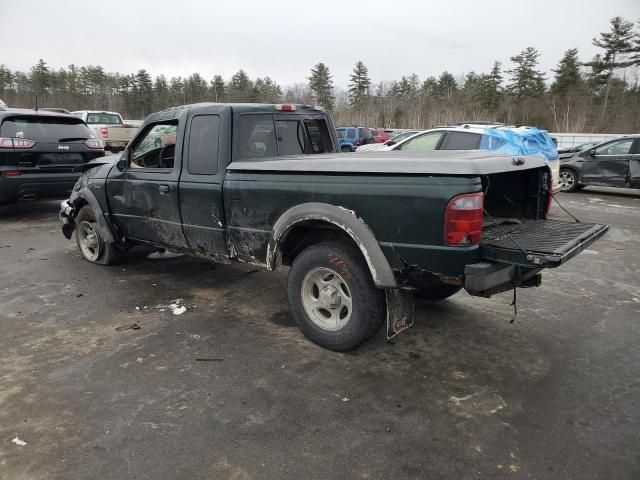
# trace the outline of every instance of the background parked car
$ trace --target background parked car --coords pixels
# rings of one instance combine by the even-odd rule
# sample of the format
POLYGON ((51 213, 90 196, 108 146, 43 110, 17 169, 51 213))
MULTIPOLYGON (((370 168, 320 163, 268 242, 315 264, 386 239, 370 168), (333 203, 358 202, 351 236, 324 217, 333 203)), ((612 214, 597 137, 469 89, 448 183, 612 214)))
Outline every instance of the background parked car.
POLYGON ((561 190, 567 192, 574 191, 588 185, 600 185, 617 187, 640 188, 640 135, 630 135, 615 140, 602 143, 578 152, 567 158, 560 158, 560 172, 559 185, 561 190))
MULTIPOLYGON (((483 124, 478 122, 468 123, 439 127, 421 132, 405 138, 392 144, 382 146, 376 150, 385 151, 400 150, 418 152, 427 152, 435 150, 476 150, 481 149, 481 141, 487 130, 522 133, 532 130, 528 127, 513 127, 492 123, 483 124)), ((559 183, 559 163, 555 146, 551 146, 556 158, 548 159, 553 179, 553 188, 557 190, 559 183)), ((488 144, 488 149, 494 150, 502 147, 506 142, 498 138, 490 138, 489 142, 494 141, 495 145, 488 144)))
POLYGON ((361 153, 369 151, 383 150, 387 147, 391 147, 404 140, 415 135, 425 131, 415 130, 411 130, 396 134, 392 137, 383 143, 371 143, 366 145, 362 145, 356 148, 356 152, 361 153))
POLYGON ((73 172, 74 168, 95 158, 104 156, 104 146, 91 129, 80 119, 74 116, 39 110, 13 109, 0 110, 0 203, 12 202, 20 199, 31 200, 41 197, 61 198, 67 196, 73 187, 80 174, 73 172))
POLYGON ((119 113, 107 111, 75 111, 71 113, 77 116, 86 122, 95 132, 97 136, 104 142, 105 150, 115 153, 124 149, 137 131, 139 124, 126 124, 119 113))
POLYGON ((373 137, 370 131, 367 127, 339 127, 335 129, 340 143, 341 151, 346 152, 353 152, 361 145, 365 145, 373 142, 373 137))
POLYGON ((392 130, 384 129, 380 128, 369 128, 372 135, 374 143, 384 143, 395 135, 392 130))

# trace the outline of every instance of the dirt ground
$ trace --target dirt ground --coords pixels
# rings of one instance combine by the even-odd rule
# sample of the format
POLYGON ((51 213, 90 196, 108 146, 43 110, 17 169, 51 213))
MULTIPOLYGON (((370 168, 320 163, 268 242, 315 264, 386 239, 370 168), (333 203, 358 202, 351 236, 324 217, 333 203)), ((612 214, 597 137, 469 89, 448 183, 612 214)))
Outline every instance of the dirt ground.
POLYGON ((122 266, 97 267, 82 260, 73 243, 62 236, 57 221, 58 202, 36 202, 0 209, 0 479, 65 479, 437 479, 513 478, 518 479, 638 479, 640 470, 640 193, 608 189, 587 189, 579 193, 561 195, 562 202, 584 221, 605 222, 613 226, 607 235, 569 263, 543 275, 543 286, 518 293, 519 314, 513 325, 510 292, 484 300, 461 293, 444 302, 418 304, 416 326, 387 344, 383 332, 355 352, 341 355, 308 343, 292 322, 286 301, 286 272, 267 273, 246 265, 216 265, 197 259, 148 260, 146 249, 132 250, 122 266), (188 308, 183 315, 173 315, 168 305, 178 300, 188 308), (136 322, 140 330, 116 330, 136 322), (21 446, 11 441, 16 437, 28 443, 21 446))

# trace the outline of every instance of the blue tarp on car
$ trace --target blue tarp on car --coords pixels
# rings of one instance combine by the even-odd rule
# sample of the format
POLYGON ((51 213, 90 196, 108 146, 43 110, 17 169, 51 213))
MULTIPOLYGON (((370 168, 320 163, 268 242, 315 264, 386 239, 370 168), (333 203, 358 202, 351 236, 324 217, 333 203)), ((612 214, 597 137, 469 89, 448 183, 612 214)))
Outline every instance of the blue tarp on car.
POLYGON ((546 130, 541 130, 534 127, 526 128, 502 129, 493 129, 489 128, 485 129, 481 139, 480 149, 494 151, 514 155, 533 155, 540 156, 548 160, 554 160, 558 158, 557 147, 546 130))

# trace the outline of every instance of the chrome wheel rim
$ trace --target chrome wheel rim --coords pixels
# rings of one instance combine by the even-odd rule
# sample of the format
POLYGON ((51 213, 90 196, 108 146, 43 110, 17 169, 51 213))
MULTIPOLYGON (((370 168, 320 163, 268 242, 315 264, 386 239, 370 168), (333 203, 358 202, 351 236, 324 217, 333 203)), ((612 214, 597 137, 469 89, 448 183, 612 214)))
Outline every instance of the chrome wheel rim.
POLYGON ((559 186, 561 190, 565 190, 569 189, 574 186, 575 182, 575 179, 572 173, 565 170, 566 171, 561 171, 559 175, 559 186))
POLYGON ((78 227, 78 242, 82 253, 85 258, 93 262, 97 260, 100 254, 100 239, 98 234, 91 223, 87 221, 82 221, 78 227))
POLYGON ((306 314, 316 326, 327 331, 334 331, 342 329, 349 321, 351 317, 353 304, 350 289, 342 276, 330 268, 319 267, 310 271, 303 279, 301 290, 302 304, 306 314))

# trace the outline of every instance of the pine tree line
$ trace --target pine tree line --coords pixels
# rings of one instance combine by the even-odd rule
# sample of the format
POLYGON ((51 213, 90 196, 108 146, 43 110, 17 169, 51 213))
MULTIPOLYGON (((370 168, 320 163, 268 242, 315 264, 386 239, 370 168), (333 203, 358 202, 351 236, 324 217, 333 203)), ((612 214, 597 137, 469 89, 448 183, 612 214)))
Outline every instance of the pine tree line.
POLYGON ((364 62, 358 61, 354 66, 346 91, 335 88, 329 67, 324 63, 314 64, 306 81, 282 88, 269 77, 252 79, 241 69, 226 81, 218 74, 209 80, 197 73, 184 77, 151 76, 144 68, 133 74, 108 73, 101 66, 70 67, 54 70, 42 59, 27 72, 13 71, 0 64, 0 98, 12 106, 32 107, 37 95, 40 106, 61 106, 70 110, 103 109, 120 111, 126 118, 143 118, 150 113, 171 106, 207 101, 220 102, 291 102, 322 105, 331 110, 337 123, 400 128, 424 128, 464 120, 487 120, 534 125, 556 131, 576 132, 593 131, 624 133, 640 131, 640 28, 621 17, 611 19, 610 29, 592 40, 602 52, 589 61, 582 62, 575 47, 566 51, 549 77, 538 69, 540 53, 531 46, 510 58, 510 66, 506 68, 497 61, 486 74, 471 72, 457 77, 446 71, 437 77, 429 77, 421 82, 416 74, 404 75, 398 80, 373 83, 364 62))

